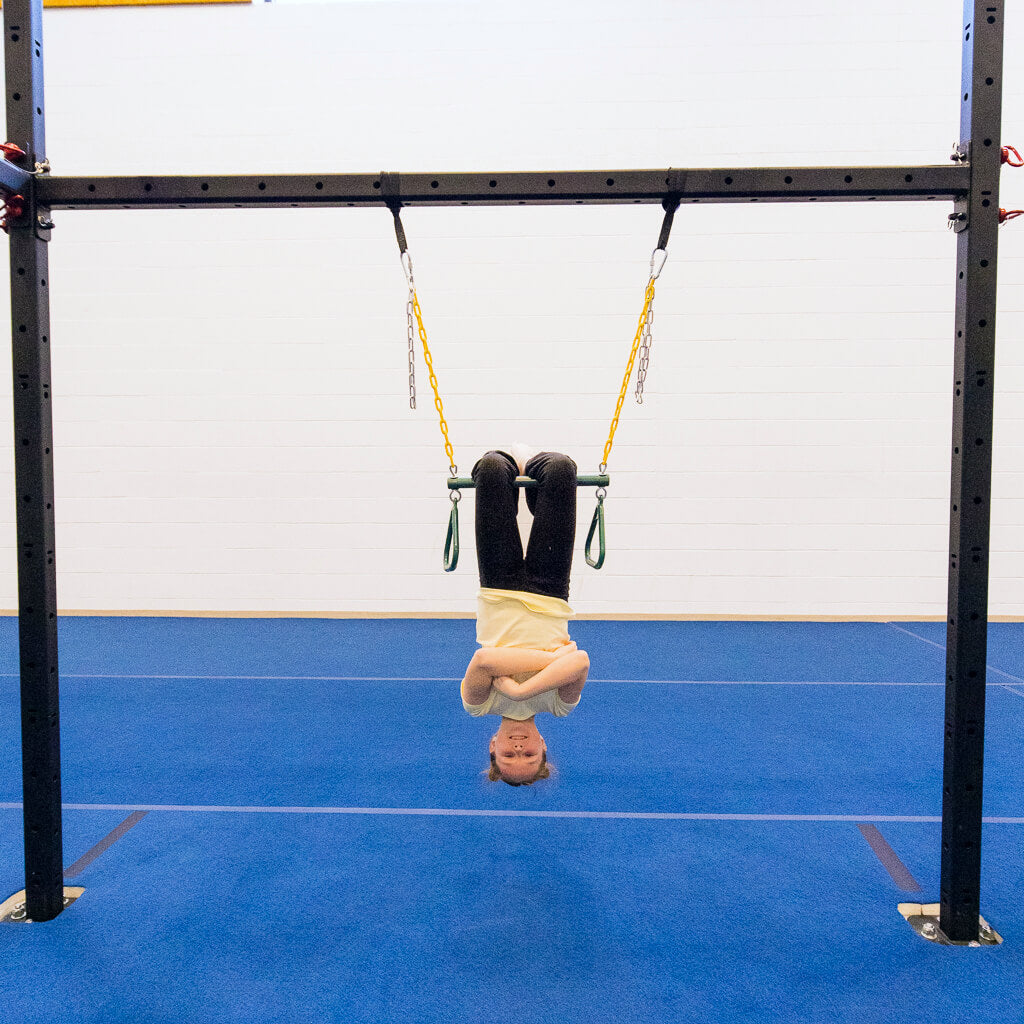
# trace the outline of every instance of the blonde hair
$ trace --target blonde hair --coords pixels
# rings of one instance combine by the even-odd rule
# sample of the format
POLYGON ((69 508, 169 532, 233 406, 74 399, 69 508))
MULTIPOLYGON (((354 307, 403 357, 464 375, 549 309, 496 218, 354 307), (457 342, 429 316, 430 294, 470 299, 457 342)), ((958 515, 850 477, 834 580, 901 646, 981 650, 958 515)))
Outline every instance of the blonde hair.
POLYGON ((532 785, 535 781, 549 778, 553 767, 546 761, 546 748, 542 753, 540 766, 536 774, 532 778, 521 781, 512 781, 503 776, 497 764, 495 754, 490 752, 490 765, 484 772, 490 782, 501 780, 512 786, 532 785))

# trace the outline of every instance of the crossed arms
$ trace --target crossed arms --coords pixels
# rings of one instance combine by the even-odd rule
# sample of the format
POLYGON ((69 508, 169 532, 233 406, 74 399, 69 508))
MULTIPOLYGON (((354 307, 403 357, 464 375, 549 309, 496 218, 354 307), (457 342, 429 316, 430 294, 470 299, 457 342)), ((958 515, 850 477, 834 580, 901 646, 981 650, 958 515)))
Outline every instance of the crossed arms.
POLYGON ((575 643, 570 643, 553 652, 513 647, 482 647, 475 652, 461 684, 462 695, 467 704, 478 705, 486 701, 492 687, 513 700, 520 701, 557 688, 559 697, 567 704, 575 704, 579 699, 586 681, 589 669, 589 657, 585 651, 578 650, 575 643), (511 676, 527 672, 537 673, 524 683, 516 682, 511 676))

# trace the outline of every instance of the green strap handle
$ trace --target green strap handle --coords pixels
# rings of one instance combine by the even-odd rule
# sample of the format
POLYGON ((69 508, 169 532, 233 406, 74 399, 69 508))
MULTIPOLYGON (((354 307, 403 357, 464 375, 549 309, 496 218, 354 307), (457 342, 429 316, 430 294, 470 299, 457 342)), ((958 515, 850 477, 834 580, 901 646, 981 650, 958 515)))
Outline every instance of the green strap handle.
POLYGON ((453 500, 451 510, 445 544, 443 568, 445 572, 451 572, 455 570, 458 564, 459 552, 458 500, 453 500))
POLYGON ((596 570, 601 569, 604 563, 606 552, 605 531, 604 496, 600 495, 597 500, 597 504, 587 537, 585 551, 587 564, 596 570), (591 552, 595 531, 599 534, 599 553, 596 560, 592 559, 591 552))

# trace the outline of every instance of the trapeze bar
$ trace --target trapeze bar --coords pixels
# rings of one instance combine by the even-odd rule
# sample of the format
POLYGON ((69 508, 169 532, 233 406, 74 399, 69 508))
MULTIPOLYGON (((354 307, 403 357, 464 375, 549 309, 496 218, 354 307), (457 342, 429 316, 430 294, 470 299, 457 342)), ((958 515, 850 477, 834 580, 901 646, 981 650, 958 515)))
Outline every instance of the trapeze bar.
POLYGON ((397 201, 403 206, 547 205, 661 203, 668 194, 686 203, 958 200, 969 193, 972 172, 966 161, 951 166, 688 169, 475 173, 389 174, 385 190, 381 174, 107 177, 78 177, 40 176, 35 179, 39 204, 54 209, 317 207, 374 206, 397 201))
MULTIPOLYGON (((596 475, 577 475, 577 487, 609 487, 610 477, 607 473, 596 475)), ((449 477, 447 482, 449 490, 475 489, 475 481, 469 477, 449 477)), ((524 489, 534 489, 539 486, 538 481, 528 476, 517 476, 515 482, 516 487, 524 489)))

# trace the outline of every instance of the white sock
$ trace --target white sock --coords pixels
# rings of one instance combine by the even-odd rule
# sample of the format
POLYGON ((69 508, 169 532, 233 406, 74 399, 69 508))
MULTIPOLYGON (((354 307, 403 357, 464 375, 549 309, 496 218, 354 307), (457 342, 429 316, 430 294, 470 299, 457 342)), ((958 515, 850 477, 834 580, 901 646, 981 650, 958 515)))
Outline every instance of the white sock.
POLYGON ((510 453, 516 461, 519 472, 519 475, 525 475, 525 466, 531 457, 540 450, 529 446, 521 442, 516 442, 511 447, 510 453))

